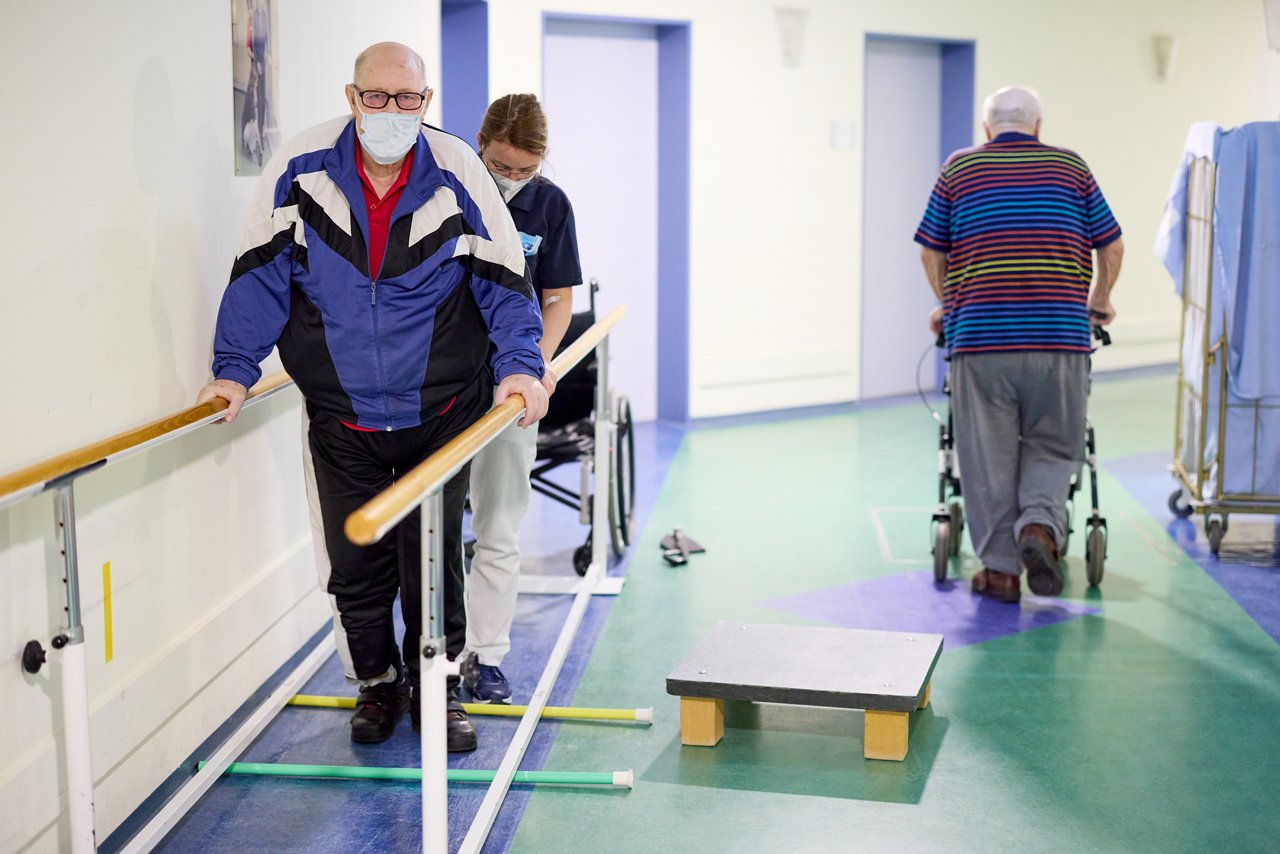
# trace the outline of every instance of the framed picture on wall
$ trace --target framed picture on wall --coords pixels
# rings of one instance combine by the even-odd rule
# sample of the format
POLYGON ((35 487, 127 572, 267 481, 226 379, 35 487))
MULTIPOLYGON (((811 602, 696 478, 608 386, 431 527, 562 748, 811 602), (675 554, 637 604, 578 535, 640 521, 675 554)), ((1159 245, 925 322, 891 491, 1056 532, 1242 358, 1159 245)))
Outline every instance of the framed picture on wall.
POLYGON ((259 174, 280 141, 275 107, 277 99, 277 69, 275 0, 231 0, 232 73, 233 79, 234 174, 238 176, 255 176, 259 174))

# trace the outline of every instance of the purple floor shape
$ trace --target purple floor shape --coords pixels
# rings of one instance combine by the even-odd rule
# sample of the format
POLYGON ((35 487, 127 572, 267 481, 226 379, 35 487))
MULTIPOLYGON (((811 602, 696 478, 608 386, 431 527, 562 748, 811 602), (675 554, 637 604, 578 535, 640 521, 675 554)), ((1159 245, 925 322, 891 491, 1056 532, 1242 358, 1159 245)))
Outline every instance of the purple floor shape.
POLYGON ((1024 593, 1020 606, 1008 605, 981 598, 970 592, 967 583, 956 580, 935 587, 931 571, 912 571, 765 601, 760 603, 765 607, 847 628, 935 633, 944 635, 947 649, 973 644, 1099 612, 1099 608, 1056 599, 1043 599, 1024 593))

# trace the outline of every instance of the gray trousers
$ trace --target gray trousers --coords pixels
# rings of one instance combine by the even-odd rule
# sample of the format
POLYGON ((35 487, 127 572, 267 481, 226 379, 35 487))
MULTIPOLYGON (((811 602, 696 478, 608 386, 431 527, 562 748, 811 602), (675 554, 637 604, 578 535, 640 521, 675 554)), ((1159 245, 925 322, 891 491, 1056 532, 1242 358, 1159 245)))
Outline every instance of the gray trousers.
POLYGON ((1084 459, 1089 365, 1088 354, 1047 351, 961 355, 951 359, 951 406, 967 525, 975 552, 985 568, 1012 575, 1021 574, 1016 540, 1026 525, 1036 523, 1053 532, 1060 550, 1064 545, 1068 524, 1066 506, 1071 476, 1080 470, 1084 459))

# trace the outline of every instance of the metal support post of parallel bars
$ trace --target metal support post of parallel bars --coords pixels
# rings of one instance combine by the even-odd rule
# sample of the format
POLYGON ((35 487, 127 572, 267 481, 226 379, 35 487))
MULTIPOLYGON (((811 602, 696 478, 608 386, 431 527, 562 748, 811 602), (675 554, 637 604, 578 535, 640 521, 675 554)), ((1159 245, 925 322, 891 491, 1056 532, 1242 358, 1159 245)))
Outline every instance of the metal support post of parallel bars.
POLYGON ((597 376, 595 409, 594 460, 595 479, 593 493, 592 528, 592 559, 588 574, 592 587, 606 574, 608 555, 612 534, 608 513, 615 450, 612 439, 616 428, 613 424, 610 409, 610 395, 608 381, 608 335, 598 343, 596 351, 597 376))
POLYGON ((444 723, 447 713, 447 678, 458 674, 459 664, 448 659, 443 621, 444 606, 443 535, 443 485, 426 497, 421 506, 423 581, 421 588, 421 619, 425 620, 425 631, 420 639, 420 671, 418 691, 421 705, 422 821, 423 850, 448 851, 447 752, 447 732, 444 723))
POLYGON ((61 678, 64 733, 66 744, 68 797, 72 853, 79 854, 96 851, 94 792, 91 756, 90 725, 84 633, 81 617, 74 497, 74 480, 58 486, 55 516, 58 543, 64 559, 64 576, 66 600, 66 627, 54 641, 55 646, 61 645, 62 661, 61 678))

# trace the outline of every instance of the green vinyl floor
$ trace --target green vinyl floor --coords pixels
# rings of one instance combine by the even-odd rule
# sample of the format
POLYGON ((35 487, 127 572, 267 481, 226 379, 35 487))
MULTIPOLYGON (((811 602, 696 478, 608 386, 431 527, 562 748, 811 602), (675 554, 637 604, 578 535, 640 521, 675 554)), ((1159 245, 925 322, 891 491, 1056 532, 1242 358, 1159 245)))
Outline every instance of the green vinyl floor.
MULTIPOLYGON (((1172 482, 1162 468, 1172 454, 1174 377, 1163 374, 1095 381, 1090 412, 1098 432, 1102 505, 1110 535, 1105 579, 1096 591, 1086 585, 1080 536, 1070 546, 1067 588, 1060 602, 1025 598, 1021 607, 974 602, 966 580, 977 569, 966 537, 951 589, 907 583, 930 571, 929 520, 936 497, 937 427, 918 400, 796 419, 704 426, 686 432, 645 530, 639 533, 625 588, 614 604, 573 700, 577 706, 656 707, 652 727, 598 723, 563 724, 543 768, 561 770, 635 769, 633 791, 539 788, 531 794, 511 852, 1104 851, 1280 851, 1280 648, 1266 628, 1170 533, 1172 516, 1160 512, 1172 482), (931 632, 942 608, 958 612, 950 632, 991 629, 987 638, 945 647, 934 673, 931 706, 912 718, 909 757, 902 763, 863 760, 860 711, 729 703, 724 738, 716 748, 681 747, 677 698, 665 693, 665 677, 720 620, 834 625, 829 607, 822 619, 777 603, 806 601, 811 615, 828 596, 856 597, 867 616, 931 632), (708 549, 679 569, 663 563, 657 542, 677 524, 708 549)), ((1280 602, 1280 561, 1255 559, 1246 571, 1257 596, 1280 602)), ((1270 521, 1244 533, 1275 543, 1270 521)))

